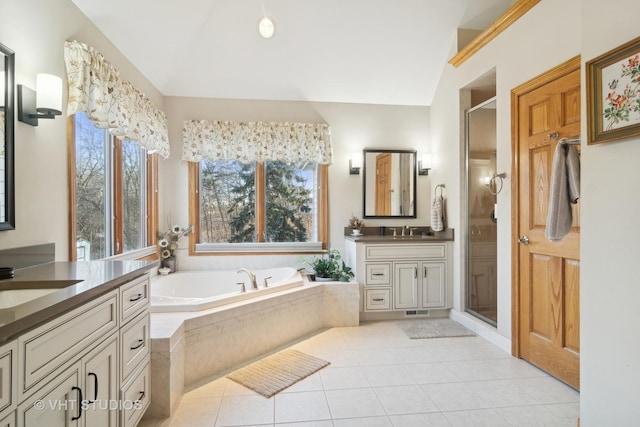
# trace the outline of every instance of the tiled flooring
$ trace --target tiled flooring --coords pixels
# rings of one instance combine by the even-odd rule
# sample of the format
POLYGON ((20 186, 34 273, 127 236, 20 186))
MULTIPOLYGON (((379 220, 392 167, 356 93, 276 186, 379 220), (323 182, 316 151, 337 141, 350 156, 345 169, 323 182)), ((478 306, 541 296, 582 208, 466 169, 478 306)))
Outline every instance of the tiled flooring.
POLYGON ((329 329, 291 347, 330 361, 331 365, 269 399, 263 397, 223 377, 186 393, 174 417, 160 421, 142 420, 141 427, 210 426, 356 427, 401 426, 575 426, 579 413, 579 393, 525 362, 516 359, 479 337, 424 339, 409 340, 396 322, 372 322, 356 327, 329 329))

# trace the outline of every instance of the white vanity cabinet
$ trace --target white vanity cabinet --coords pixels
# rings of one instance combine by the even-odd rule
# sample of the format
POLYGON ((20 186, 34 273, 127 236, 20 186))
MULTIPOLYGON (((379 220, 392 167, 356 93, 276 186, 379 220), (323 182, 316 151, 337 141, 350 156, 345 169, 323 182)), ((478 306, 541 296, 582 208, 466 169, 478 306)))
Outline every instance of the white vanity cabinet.
POLYGON ((371 243, 347 240, 347 260, 355 271, 356 279, 361 285, 363 303, 362 312, 392 312, 429 309, 450 309, 452 300, 451 271, 451 242, 417 243, 404 241, 396 243, 371 243))
POLYGON ((0 346, 0 427, 15 427, 16 414, 15 410, 17 402, 17 394, 16 396, 17 384, 16 380, 17 372, 17 341, 14 340, 4 345, 0 346))
POLYGON ((149 359, 149 333, 148 296, 149 274, 145 275, 88 302, 42 325, 23 334, 17 338, 18 371, 17 386, 18 401, 16 427, 47 426, 111 427, 136 425, 149 403, 148 373, 149 359), (134 382, 137 388, 134 401, 124 401, 124 390, 129 390, 134 382), (136 352, 130 357, 131 340, 135 340, 136 352), (140 377, 146 378, 147 384, 140 385, 136 380, 140 377))

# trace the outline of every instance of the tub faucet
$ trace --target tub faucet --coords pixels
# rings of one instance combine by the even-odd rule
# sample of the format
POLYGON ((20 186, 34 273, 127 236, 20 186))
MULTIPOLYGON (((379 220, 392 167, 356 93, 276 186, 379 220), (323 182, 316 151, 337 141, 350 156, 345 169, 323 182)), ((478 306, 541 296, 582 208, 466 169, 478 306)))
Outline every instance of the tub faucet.
POLYGON ((257 290, 258 288, 256 278, 254 274, 252 272, 245 268, 243 268, 239 270, 238 269, 237 273, 246 272, 249 277, 251 282, 251 286, 253 290, 257 290))

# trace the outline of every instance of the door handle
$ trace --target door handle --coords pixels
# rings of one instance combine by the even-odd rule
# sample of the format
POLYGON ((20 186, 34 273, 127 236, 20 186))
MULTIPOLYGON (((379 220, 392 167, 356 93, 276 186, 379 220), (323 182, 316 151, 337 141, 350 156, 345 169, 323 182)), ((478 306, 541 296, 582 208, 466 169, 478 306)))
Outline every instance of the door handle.
POLYGON ((527 245, 529 244, 529 240, 528 236, 524 235, 522 237, 518 238, 518 243, 525 244, 523 245, 527 245))

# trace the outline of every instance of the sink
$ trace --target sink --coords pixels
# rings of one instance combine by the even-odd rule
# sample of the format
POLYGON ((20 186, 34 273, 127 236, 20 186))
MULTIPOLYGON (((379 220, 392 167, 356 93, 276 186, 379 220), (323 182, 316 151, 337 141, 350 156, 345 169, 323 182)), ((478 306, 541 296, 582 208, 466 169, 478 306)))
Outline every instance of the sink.
POLYGON ((58 290, 58 288, 46 288, 44 289, 20 289, 0 290, 0 309, 5 309, 17 306, 26 302, 31 301, 54 292, 58 290))

